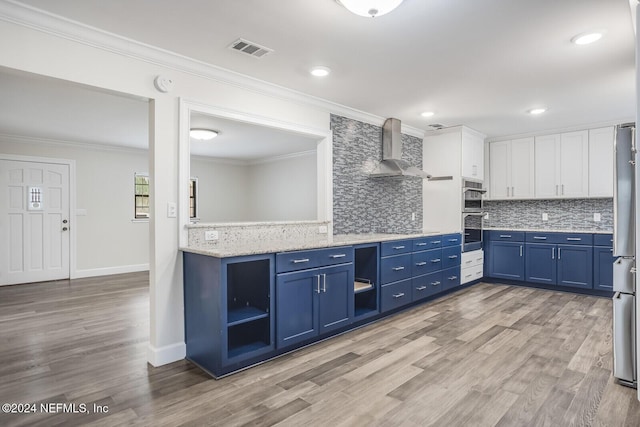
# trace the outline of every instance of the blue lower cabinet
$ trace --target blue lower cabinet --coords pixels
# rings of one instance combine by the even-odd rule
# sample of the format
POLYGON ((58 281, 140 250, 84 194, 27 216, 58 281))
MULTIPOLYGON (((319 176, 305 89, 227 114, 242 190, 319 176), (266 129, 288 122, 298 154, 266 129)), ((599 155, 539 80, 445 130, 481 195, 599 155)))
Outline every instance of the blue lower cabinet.
POLYGON ((381 288, 381 312, 392 310, 404 306, 412 301, 412 278, 384 285, 381 288))
POLYGON ((552 284, 556 284, 556 272, 557 268, 556 257, 556 245, 552 244, 531 244, 527 243, 525 246, 525 271, 526 273, 525 280, 533 283, 552 284))
POLYGON ((593 246, 565 245, 558 245, 557 264, 557 284, 563 286, 576 287, 589 289, 593 288, 593 246))
POLYGON ((524 243, 519 242, 499 241, 491 241, 489 245, 490 258, 489 269, 489 276, 499 278, 519 280, 524 280, 525 275, 524 251, 524 243))
POLYGON ((442 272, 442 278, 443 290, 449 290, 460 286, 461 282, 461 268, 458 264, 458 266, 444 270, 442 272))
POLYGON ((613 264, 616 258, 612 256, 613 249, 609 247, 594 247, 593 259, 594 275, 593 289, 599 290, 612 291, 613 289, 613 264))
POLYGON ((443 278, 442 271, 436 272, 412 278, 412 301, 417 301, 438 293, 443 290, 442 281, 443 278))
POLYGON ((354 281, 353 264, 349 264, 278 274, 276 280, 276 343, 278 348, 286 347, 312 338, 320 334, 348 325, 352 321, 354 310, 354 298, 353 287, 354 281))
POLYGON ((380 261, 380 275, 382 284, 390 283, 409 278, 412 276, 412 254, 403 254, 394 256, 382 257, 380 261))
POLYGON ((441 264, 442 269, 446 269, 454 267, 460 265, 461 259, 461 246, 452 246, 446 247, 442 249, 442 266, 441 264))
POLYGON ((437 249, 412 253, 412 276, 417 276, 441 270, 442 268, 442 263, 443 249, 437 249))

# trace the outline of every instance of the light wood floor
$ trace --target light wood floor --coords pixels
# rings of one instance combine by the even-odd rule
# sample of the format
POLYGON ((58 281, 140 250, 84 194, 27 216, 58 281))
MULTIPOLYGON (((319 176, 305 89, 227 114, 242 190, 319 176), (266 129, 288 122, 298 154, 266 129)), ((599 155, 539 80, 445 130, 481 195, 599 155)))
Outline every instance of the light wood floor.
POLYGON ((608 299, 503 285, 480 284, 393 317, 217 381, 184 361, 153 369, 146 362, 149 322, 147 274, 133 274, 7 287, 0 288, 0 403, 86 403, 91 410, 94 403, 108 406, 109 414, 50 414, 14 415, 0 414, 0 425, 168 425, 397 426, 530 426, 640 426, 640 406, 634 390, 614 384, 611 375, 611 303, 608 299))

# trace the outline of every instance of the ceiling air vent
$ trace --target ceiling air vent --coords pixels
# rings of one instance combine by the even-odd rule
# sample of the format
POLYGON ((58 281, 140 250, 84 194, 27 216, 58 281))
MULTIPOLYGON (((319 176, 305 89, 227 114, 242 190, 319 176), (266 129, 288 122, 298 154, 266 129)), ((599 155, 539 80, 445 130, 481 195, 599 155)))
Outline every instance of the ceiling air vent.
POLYGON ((445 128, 446 126, 442 124, 435 123, 433 124, 428 125, 435 130, 439 130, 445 128))
POLYGON ((256 58, 261 58, 266 55, 273 52, 273 50, 249 41, 240 38, 232 43, 229 47, 230 49, 241 52, 256 58))

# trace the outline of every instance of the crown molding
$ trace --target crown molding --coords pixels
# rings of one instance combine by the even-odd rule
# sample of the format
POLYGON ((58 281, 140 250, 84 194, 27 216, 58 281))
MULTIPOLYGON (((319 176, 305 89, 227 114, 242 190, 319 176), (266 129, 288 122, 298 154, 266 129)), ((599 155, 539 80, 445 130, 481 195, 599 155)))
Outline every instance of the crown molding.
POLYGON ((569 132, 588 130, 612 126, 625 123, 634 122, 636 118, 623 118, 623 119, 599 122, 586 125, 573 126, 550 129, 543 131, 532 132, 494 137, 487 138, 485 142, 497 142, 525 138, 555 134, 569 132))
POLYGON ((317 154, 317 150, 310 150, 301 152, 294 153, 290 153, 268 157, 263 158, 254 160, 248 162, 249 165, 258 165, 277 162, 292 159, 303 157, 314 156, 317 154))
MULTIPOLYGON (((4 21, 120 55, 214 81, 230 85, 301 105, 314 107, 335 114, 379 126, 383 125, 385 118, 304 93, 228 70, 217 66, 112 33, 12 0, 0 0, 0 20, 4 21)), ((426 130, 403 125, 402 133, 422 138, 426 130)))
POLYGON ((40 145, 61 146, 85 150, 108 151, 135 153, 139 154, 148 152, 147 148, 139 148, 127 146, 103 144, 66 140, 60 140, 56 139, 35 137, 0 133, 0 142, 5 141, 10 143, 40 145))

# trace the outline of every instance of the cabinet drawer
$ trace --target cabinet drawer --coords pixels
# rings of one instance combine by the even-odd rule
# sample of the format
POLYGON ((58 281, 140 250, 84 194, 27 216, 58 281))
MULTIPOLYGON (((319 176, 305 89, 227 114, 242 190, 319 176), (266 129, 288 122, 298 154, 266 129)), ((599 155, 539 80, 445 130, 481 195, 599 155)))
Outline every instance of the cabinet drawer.
POLYGON ((412 252, 413 248, 413 240, 400 240, 396 241, 382 242, 381 245, 381 255, 382 257, 412 252))
POLYGON ((437 271, 442 269, 442 259, 443 249, 435 249, 421 252, 414 252, 412 255, 412 275, 415 276, 421 275, 437 271))
POLYGON ((483 276, 483 265, 482 264, 478 265, 464 268, 462 268, 461 273, 461 285, 472 281, 481 279, 483 276))
POLYGON ((461 285, 461 270, 459 266, 458 267, 450 268, 442 271, 442 276, 443 290, 448 290, 456 287, 461 285))
POLYGON ((489 239, 493 241, 493 240, 498 241, 504 241, 523 242, 525 237, 525 232, 519 231, 510 231, 492 230, 489 234, 489 239))
POLYGON ((443 247, 448 246, 452 246, 461 245, 462 241, 462 238, 460 233, 454 233, 452 234, 443 235, 442 238, 442 245, 443 247))
POLYGON ((286 252, 276 254, 276 272, 280 273, 299 270, 353 262, 354 254, 353 246, 346 246, 344 247, 327 248, 302 251, 286 252))
POLYGON ((394 256, 381 258, 380 266, 381 282, 383 284, 389 283, 409 278, 412 274, 412 254, 403 254, 394 256))
POLYGON ((412 278, 412 301, 417 301, 438 293, 442 291, 443 287, 443 275, 442 271, 436 272, 412 278))
POLYGON ((593 245, 596 246, 600 246, 613 247, 613 235, 611 234, 594 234, 593 237, 593 245))
POLYGON ((592 245, 593 241, 593 234, 577 233, 564 233, 542 232, 527 232, 525 241, 529 243, 539 243, 560 244, 583 245, 592 245))
POLYGON ((383 312, 404 306, 412 301, 412 291, 411 287, 412 279, 408 279, 387 285, 383 285, 381 288, 381 311, 383 312))
POLYGON ((413 240, 413 251, 422 251, 431 249, 436 248, 440 248, 442 245, 442 236, 433 236, 429 237, 418 238, 413 240))
POLYGON ((446 269, 461 265, 460 264, 461 260, 461 246, 449 246, 451 247, 446 247, 442 249, 442 269, 446 269))
POLYGON ((466 252, 462 253, 461 258, 461 262, 462 268, 473 266, 480 265, 484 263, 484 250, 475 250, 477 251, 466 252))

